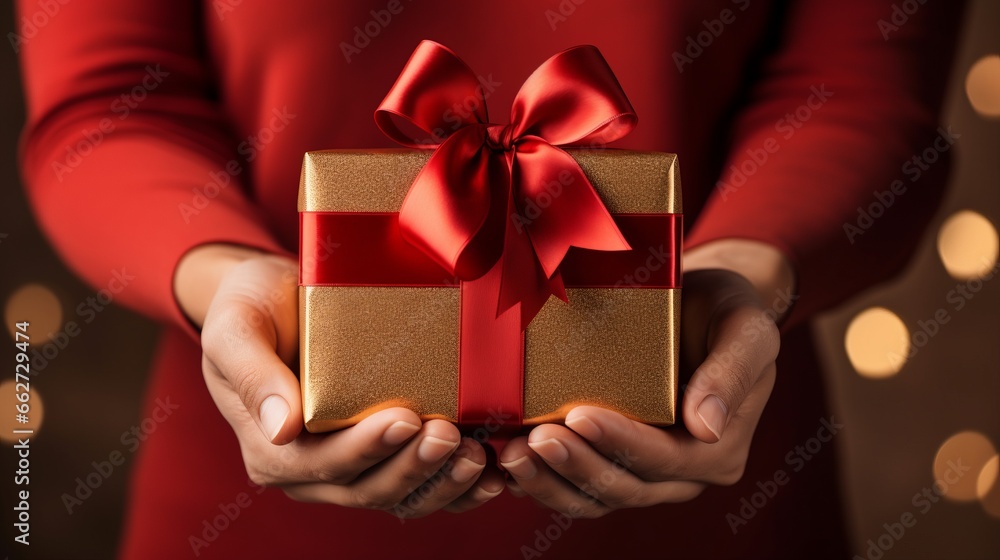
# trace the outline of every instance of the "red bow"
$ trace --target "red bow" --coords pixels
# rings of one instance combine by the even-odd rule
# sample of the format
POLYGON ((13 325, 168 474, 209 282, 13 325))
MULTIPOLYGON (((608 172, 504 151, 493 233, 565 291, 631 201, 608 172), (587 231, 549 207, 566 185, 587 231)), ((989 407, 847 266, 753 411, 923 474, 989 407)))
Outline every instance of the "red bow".
POLYGON ((570 247, 609 251, 631 250, 594 188, 573 158, 557 146, 601 144, 617 140, 631 131, 638 119, 614 75, 596 46, 580 46, 558 53, 539 66, 521 87, 514 100, 509 126, 488 123, 484 92, 475 73, 450 49, 431 41, 421 41, 374 116, 379 128, 394 141, 412 148, 437 148, 408 191, 399 213, 400 229, 404 237, 461 280, 477 279, 496 266, 502 266, 497 316, 519 302, 523 330, 552 294, 568 302, 558 268, 570 247), (430 137, 423 141, 403 132, 393 117, 400 117, 430 137))

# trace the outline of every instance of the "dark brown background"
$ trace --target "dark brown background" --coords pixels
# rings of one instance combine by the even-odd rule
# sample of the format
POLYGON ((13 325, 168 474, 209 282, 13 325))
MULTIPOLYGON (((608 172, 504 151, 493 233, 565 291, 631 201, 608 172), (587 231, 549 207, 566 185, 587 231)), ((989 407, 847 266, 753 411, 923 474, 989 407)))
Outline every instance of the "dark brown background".
MULTIPOLYGON (((903 512, 916 511, 910 498, 935 481, 932 465, 941 445, 957 432, 972 430, 984 435, 995 452, 1000 440, 1000 282, 987 281, 970 305, 959 312, 893 377, 875 380, 857 375, 845 351, 844 332, 858 312, 876 305, 896 312, 911 332, 946 304, 945 297, 957 282, 944 271, 935 243, 939 225, 959 209, 973 209, 997 226, 1000 216, 1000 119, 975 113, 965 93, 967 70, 983 56, 1000 54, 1000 1, 981 0, 970 3, 943 120, 961 134, 949 195, 908 270, 899 279, 861 295, 818 321, 817 336, 827 362, 827 378, 834 397, 835 418, 846 427, 835 440, 844 462, 843 472, 856 551, 864 556, 868 541, 884 533, 883 523, 898 521, 903 512)), ((139 406, 156 327, 141 317, 113 306, 99 313, 32 382, 44 404, 44 421, 31 447, 31 550, 12 543, 14 454, 10 443, 4 439, 0 472, 3 479, 3 551, 16 557, 96 558, 113 556, 120 528, 131 455, 69 516, 60 496, 74 492, 77 478, 93 472, 92 461, 105 461, 113 450, 123 450, 121 435, 139 422, 139 406)), ((56 295, 64 319, 78 319, 75 308, 95 293, 64 268, 35 225, 20 186, 15 165, 17 136, 24 119, 16 55, 6 41, 0 49, 0 145, 0 303, 6 305, 16 291, 27 284, 41 284, 56 295)), ((925 514, 916 513, 917 522, 883 558, 1000 558, 1000 480, 986 497, 965 501, 943 500, 925 514)), ((12 379, 13 348, 0 352, 1 381, 12 379)), ((10 7, 0 8, 0 28, 5 36, 16 27, 10 7)), ((0 415, 10 414, 9 398, 0 402, 0 415)), ((1000 75, 993 75, 994 96, 1000 86, 1000 75)), ((0 420, 3 431, 10 430, 11 420, 0 420)), ((956 452, 976 455, 977 449, 960 449, 956 452)))

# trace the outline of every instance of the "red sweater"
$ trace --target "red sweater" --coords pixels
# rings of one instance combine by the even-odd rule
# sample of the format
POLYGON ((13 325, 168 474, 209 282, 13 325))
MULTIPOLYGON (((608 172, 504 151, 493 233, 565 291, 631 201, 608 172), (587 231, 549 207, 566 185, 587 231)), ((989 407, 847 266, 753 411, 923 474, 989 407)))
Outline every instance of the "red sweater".
MULTIPOLYGON (((575 0, 427 3, 398 0, 359 2, 216 0, 209 2, 92 0, 51 4, 44 26, 20 29, 29 118, 23 137, 22 170, 39 221, 64 259, 83 277, 98 287, 123 266, 135 278, 116 300, 169 325, 154 370, 149 399, 169 394, 182 408, 141 447, 123 550, 125 557, 178 557, 189 554, 251 557, 280 550, 401 556, 445 550, 510 557, 537 552, 575 557, 650 550, 715 555, 784 550, 816 544, 841 553, 831 452, 792 480, 799 490, 786 490, 733 535, 728 517, 778 468, 798 473, 784 455, 821 426, 822 398, 806 335, 788 330, 774 396, 760 425, 747 476, 735 487, 711 490, 690 504, 617 513, 597 521, 574 521, 542 552, 552 513, 505 495, 470 515, 441 514, 403 524, 385 514, 294 503, 277 491, 248 488, 236 441, 203 388, 197 344, 170 291, 174 266, 186 251, 199 244, 224 241, 291 253, 297 245, 296 193, 302 153, 310 149, 390 146, 371 116, 419 39, 433 39, 454 49, 492 84, 488 102, 494 119, 503 121, 521 81, 545 58, 576 43, 600 47, 639 115, 639 127, 616 147, 679 153, 689 246, 728 236, 762 240, 782 249, 798 269, 799 295, 792 325, 895 273, 906 262, 941 195, 947 164, 916 161, 939 133, 937 119, 960 9, 955 2, 928 2, 910 15, 888 0, 730 0, 617 3, 575 0), (245 491, 250 502, 229 529, 211 541, 203 526, 245 491), (815 491, 832 501, 831 512, 815 512, 815 491)), ((36 0, 20 0, 18 19, 44 12, 36 0)))

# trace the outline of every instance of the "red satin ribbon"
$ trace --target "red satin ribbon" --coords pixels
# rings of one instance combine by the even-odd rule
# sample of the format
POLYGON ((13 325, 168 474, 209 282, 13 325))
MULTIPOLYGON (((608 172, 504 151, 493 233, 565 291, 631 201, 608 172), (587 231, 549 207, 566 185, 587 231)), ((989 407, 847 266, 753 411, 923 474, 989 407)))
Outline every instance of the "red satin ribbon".
MULTIPOLYGON (((459 287, 458 279, 404 239, 399 226, 398 213, 302 212, 300 216, 300 284, 307 286, 459 287)), ((561 265, 562 278, 566 286, 572 288, 680 288, 680 257, 682 216, 678 214, 614 214, 613 220, 633 249, 628 251, 605 252, 571 249, 561 265)), ((485 276, 466 284, 486 280, 485 276)))
POLYGON ((495 317, 520 303, 520 329, 524 329, 552 294, 567 300, 560 266, 571 247, 604 251, 625 251, 631 249, 587 178, 571 156, 556 146, 605 144, 623 137, 635 126, 637 116, 599 50, 592 46, 580 46, 559 53, 541 64, 521 87, 514 100, 509 125, 489 123, 484 94, 476 75, 454 52, 432 41, 421 42, 375 114, 376 123, 385 134, 405 147, 437 149, 410 188, 399 213, 399 229, 403 237, 460 280, 479 279, 500 262, 500 278, 495 317), (545 190, 556 181, 566 186, 535 219, 526 220, 528 204, 551 194, 545 190), (404 133, 402 123, 426 136, 404 133), (455 111, 455 107, 475 107, 470 111, 455 111))

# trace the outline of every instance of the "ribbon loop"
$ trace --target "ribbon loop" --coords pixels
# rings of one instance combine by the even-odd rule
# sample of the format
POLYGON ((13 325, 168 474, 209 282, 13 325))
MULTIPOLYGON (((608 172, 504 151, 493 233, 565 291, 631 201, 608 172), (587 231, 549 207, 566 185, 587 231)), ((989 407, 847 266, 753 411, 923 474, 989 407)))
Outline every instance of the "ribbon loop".
POLYGON ((558 147, 591 143, 602 145, 627 135, 637 122, 633 109, 606 61, 593 45, 571 48, 548 59, 530 75, 515 96, 509 125, 489 123, 482 85, 473 71, 448 48, 428 40, 420 43, 375 114, 376 123, 387 136, 406 147, 437 148, 409 190, 400 210, 400 231, 405 238, 463 281, 478 278, 502 261, 496 316, 519 304, 523 330, 551 295, 566 299, 558 269, 570 247, 606 251, 623 251, 631 249, 587 178, 574 159, 558 147), (429 135, 426 139, 403 131, 400 121, 429 135))

